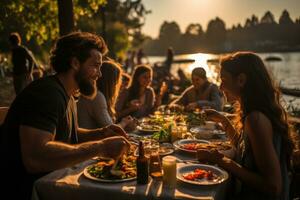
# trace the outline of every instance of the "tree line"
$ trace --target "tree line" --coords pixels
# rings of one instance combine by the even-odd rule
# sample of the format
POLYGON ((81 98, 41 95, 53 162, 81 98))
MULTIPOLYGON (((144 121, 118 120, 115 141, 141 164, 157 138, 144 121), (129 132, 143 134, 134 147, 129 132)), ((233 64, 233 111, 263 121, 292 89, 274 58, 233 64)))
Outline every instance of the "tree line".
POLYGON ((248 50, 260 52, 271 52, 296 51, 300 51, 300 17, 293 21, 290 16, 288 11, 284 10, 281 15, 278 22, 275 21, 274 16, 270 11, 267 11, 260 20, 256 15, 252 15, 249 19, 248 17, 243 25, 239 24, 233 26, 227 29, 224 21, 218 17, 209 21, 206 32, 204 32, 202 26, 198 23, 193 23, 187 26, 186 30, 182 33, 178 24, 174 21, 170 22, 166 21, 161 25, 158 38, 154 39, 148 37, 143 46, 146 53, 150 55, 164 55, 168 47, 172 46, 176 53, 192 53, 203 52, 220 53, 241 50, 248 50))

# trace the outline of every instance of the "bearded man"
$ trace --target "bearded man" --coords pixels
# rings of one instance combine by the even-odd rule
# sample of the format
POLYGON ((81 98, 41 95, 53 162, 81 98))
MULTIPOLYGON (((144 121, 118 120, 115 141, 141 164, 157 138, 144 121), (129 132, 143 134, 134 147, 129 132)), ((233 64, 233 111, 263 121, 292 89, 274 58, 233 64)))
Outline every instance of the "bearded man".
POLYGON ((116 158, 120 157, 127 149, 129 144, 125 138, 126 134, 121 128, 115 125, 100 129, 89 130, 78 128, 77 123, 77 117, 75 101, 72 95, 78 91, 83 95, 90 98, 94 97, 96 93, 96 81, 101 75, 100 68, 102 64, 102 57, 108 50, 104 41, 101 37, 90 33, 76 32, 59 38, 51 52, 50 63, 56 74, 33 82, 20 93, 11 105, 3 125, 3 131, 1 135, 1 163, 2 173, 6 178, 4 182, 7 187, 4 191, 9 192, 9 197, 16 196, 22 199, 30 199, 33 183, 38 178, 45 174, 58 169, 72 166, 95 156, 100 156, 116 158))

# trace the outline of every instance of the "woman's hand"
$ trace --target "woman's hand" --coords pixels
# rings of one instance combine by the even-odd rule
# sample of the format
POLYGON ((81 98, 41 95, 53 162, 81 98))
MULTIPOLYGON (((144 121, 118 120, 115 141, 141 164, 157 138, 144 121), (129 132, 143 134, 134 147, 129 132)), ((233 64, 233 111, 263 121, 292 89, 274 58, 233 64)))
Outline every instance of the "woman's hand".
POLYGON ((206 110, 202 110, 205 112, 207 120, 212 121, 214 121, 218 123, 224 123, 222 122, 226 121, 226 117, 217 111, 213 109, 204 109, 206 110))
POLYGON ((219 162, 220 161, 221 161, 224 156, 223 154, 216 150, 210 150, 202 149, 198 149, 197 152, 197 159, 200 161, 209 162, 214 164, 218 164, 219 162))

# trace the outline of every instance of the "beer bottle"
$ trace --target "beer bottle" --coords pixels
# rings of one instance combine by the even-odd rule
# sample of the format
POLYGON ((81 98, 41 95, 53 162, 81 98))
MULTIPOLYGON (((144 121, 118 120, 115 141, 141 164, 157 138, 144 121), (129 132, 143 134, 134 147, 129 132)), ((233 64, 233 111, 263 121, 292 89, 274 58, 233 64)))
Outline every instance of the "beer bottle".
POLYGON ((147 184, 149 179, 149 158, 146 157, 144 153, 144 146, 141 140, 139 143, 139 155, 137 159, 136 158, 137 175, 137 183, 140 184, 147 184))

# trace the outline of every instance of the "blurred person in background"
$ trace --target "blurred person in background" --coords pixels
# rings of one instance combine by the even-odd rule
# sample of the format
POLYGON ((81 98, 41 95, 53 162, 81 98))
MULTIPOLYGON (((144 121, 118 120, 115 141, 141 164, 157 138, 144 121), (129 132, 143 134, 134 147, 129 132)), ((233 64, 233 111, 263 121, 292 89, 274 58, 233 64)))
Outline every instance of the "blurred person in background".
POLYGON ((13 82, 16 95, 18 95, 32 80, 32 76, 33 68, 35 64, 35 60, 32 54, 25 46, 21 45, 21 38, 19 34, 20 33, 15 32, 10 34, 9 39, 10 45, 11 43, 12 53, 13 75, 13 82))

